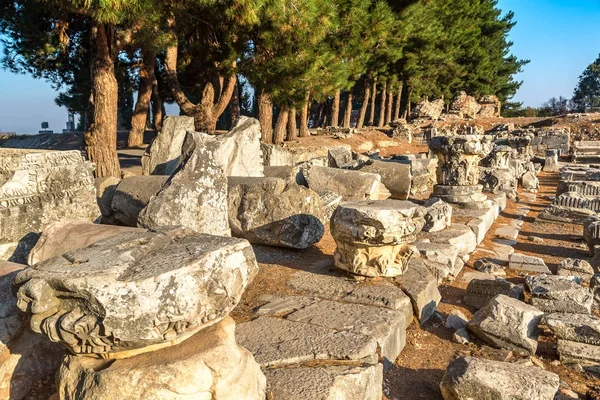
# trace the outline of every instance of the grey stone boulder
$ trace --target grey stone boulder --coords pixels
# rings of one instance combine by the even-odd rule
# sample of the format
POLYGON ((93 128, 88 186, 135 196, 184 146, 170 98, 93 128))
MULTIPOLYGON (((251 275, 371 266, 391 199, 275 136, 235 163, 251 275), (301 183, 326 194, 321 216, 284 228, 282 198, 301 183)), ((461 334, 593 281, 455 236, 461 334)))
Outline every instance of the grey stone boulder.
POLYGON ((31 266, 38 263, 78 249, 84 248, 102 239, 120 234, 120 233, 133 231, 144 232, 144 229, 109 225, 94 224, 86 220, 76 220, 74 221, 66 221, 53 223, 46 228, 31 251, 28 258, 28 264, 31 266))
POLYGON ((545 316, 543 321, 548 328, 553 332, 558 340, 558 351, 560 358, 563 363, 576 363, 596 371, 600 368, 600 319, 594 316, 586 314, 576 314, 554 313, 545 316))
POLYGON ((383 376, 383 364, 355 366, 335 366, 280 368, 265 370, 268 386, 267 391, 272 394, 274 399, 301 400, 313 399, 318 400, 332 400, 336 399, 353 400, 381 400, 382 396, 383 376))
POLYGON ((19 308, 31 315, 31 328, 66 346, 74 354, 93 354, 134 353, 139 349, 152 345, 161 346, 188 338, 194 333, 224 318, 238 303, 243 292, 256 275, 258 268, 254 253, 249 243, 240 239, 199 234, 186 229, 173 229, 160 232, 127 232, 98 241, 92 245, 37 264, 24 270, 17 275, 14 282, 19 308))
POLYGON ((457 310, 453 310, 450 314, 446 319, 445 323, 445 327, 455 330, 459 330, 467 327, 468 319, 461 311, 457 310))
POLYGON ((579 278, 585 282, 589 282, 594 274, 594 270, 590 263, 584 260, 567 258, 562 261, 559 265, 557 271, 557 275, 562 276, 574 276, 579 278))
POLYGON ((411 169, 411 165, 395 162, 374 160, 370 160, 369 162, 360 168, 360 171, 370 173, 381 175, 381 183, 389 190, 392 199, 407 200, 410 194, 412 178, 411 169))
POLYGON ((142 171, 143 175, 172 175, 179 165, 182 152, 182 147, 187 131, 194 131, 194 121, 193 117, 183 116, 167 116, 163 122, 162 130, 157 133, 156 137, 146 149, 142 157, 142 171))
POLYGON ((507 349, 520 353, 534 355, 537 349, 538 325, 544 313, 539 310, 516 299, 503 295, 498 295, 483 308, 479 310, 468 324, 468 330, 485 342, 495 347, 507 349))
POLYGON ((226 318, 176 345, 122 359, 108 360, 98 358, 69 355, 65 358, 57 375, 58 391, 60 399, 69 400, 93 399, 100 400, 176 400, 205 399, 207 395, 214 400, 264 400, 266 396, 266 379, 252 355, 245 349, 236 344, 234 333, 235 325, 231 317, 226 318))
POLYGON ((355 163, 353 159, 352 153, 351 149, 344 146, 340 146, 336 147, 328 148, 328 167, 337 168, 348 168, 352 167, 355 163))
POLYGON ((112 211, 112 216, 118 224, 131 227, 136 227, 138 218, 141 211, 147 206, 150 199, 158 193, 167 181, 170 176, 162 175, 154 175, 152 176, 137 176, 125 178, 118 184, 112 197, 111 207, 112 211))
POLYGON ((150 229, 172 226, 185 226, 199 233, 229 236, 230 232, 228 221, 227 202, 227 179, 222 167, 218 162, 217 158, 221 149, 218 142, 212 137, 195 132, 188 132, 184 141, 182 151, 183 155, 180 167, 165 183, 158 193, 152 198, 138 216, 137 226, 150 229))
POLYGON ((478 308, 483 308, 494 298, 499 295, 504 295, 519 300, 524 301, 524 297, 523 288, 504 279, 499 278, 497 279, 474 279, 469 282, 463 302, 468 305, 478 308))
POLYGON ((202 144, 209 147, 208 150, 212 155, 214 161, 223 168, 225 176, 246 176, 259 177, 264 176, 263 157, 261 145, 261 131, 259 121, 253 118, 242 116, 232 130, 225 134, 219 135, 211 135, 204 133, 196 133, 203 139, 196 142, 197 147, 202 144))
POLYGON ((530 171, 528 171, 522 176, 521 180, 521 184, 524 189, 529 190, 537 190, 539 187, 539 181, 537 177, 534 172, 530 171))
POLYGON ((368 173, 359 171, 348 170, 312 165, 303 169, 304 178, 308 184, 309 188, 320 194, 331 192, 341 195, 344 201, 378 200, 382 186, 381 177, 377 174, 368 173))
POLYGON ((398 277, 394 280, 397 285, 401 287, 411 300, 415 317, 422 323, 426 322, 434 313, 437 306, 441 299, 441 295, 438 289, 437 281, 420 259, 413 258, 408 262, 408 267, 404 274, 398 277))
POLYGON ((557 374, 534 367, 523 366, 511 363, 486 360, 472 357, 459 357, 450 363, 446 370, 439 387, 445 400, 471 400, 475 399, 498 400, 553 400, 559 388, 560 379, 557 374))
POLYGON ((452 224, 452 214, 453 210, 451 205, 439 199, 435 198, 427 201, 424 205, 427 209, 427 213, 425 216, 426 223, 423 229, 426 232, 434 232, 443 230, 452 224))
POLYGON ((252 243, 301 249, 305 249, 320 241, 324 233, 325 214, 320 196, 315 192, 303 186, 276 178, 240 177, 228 177, 228 202, 229 224, 233 236, 246 239, 252 243))
POLYGON ((582 286, 577 282, 577 278, 573 277, 546 275, 526 277, 526 284, 531 294, 531 304, 543 311, 549 313, 557 312, 590 314, 593 301, 593 297, 590 289, 582 286))

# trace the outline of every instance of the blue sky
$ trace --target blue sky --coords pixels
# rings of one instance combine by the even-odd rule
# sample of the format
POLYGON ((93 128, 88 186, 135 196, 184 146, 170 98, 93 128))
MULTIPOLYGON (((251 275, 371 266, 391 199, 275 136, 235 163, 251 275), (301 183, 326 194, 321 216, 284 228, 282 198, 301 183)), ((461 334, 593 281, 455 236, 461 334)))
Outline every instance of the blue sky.
MULTIPOLYGON (((504 11, 513 10, 518 23, 511 32, 510 39, 515 43, 511 51, 520 58, 532 60, 517 78, 525 82, 513 100, 524 102, 524 106, 537 106, 554 96, 571 97, 579 75, 600 54, 600 0, 499 0, 498 5, 504 11)), ((0 69, 0 131, 15 131, 19 133, 32 133, 38 131, 43 120, 49 122, 51 130, 60 131, 65 127, 68 111, 55 105, 54 100, 56 93, 46 82, 23 75, 17 75, 0 69)), ((170 113, 176 112, 176 107, 169 107, 170 113)))

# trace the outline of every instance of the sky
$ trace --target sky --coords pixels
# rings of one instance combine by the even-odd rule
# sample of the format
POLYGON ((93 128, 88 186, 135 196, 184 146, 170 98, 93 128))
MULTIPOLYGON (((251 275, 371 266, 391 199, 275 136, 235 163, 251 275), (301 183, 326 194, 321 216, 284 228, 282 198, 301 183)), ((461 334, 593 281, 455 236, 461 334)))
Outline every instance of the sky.
MULTIPOLYGON (((517 24, 510 33, 510 40, 515 42, 511 52, 521 59, 532 60, 516 78, 524 83, 514 99, 526 106, 537 107, 552 97, 562 96, 570 98, 579 76, 587 66, 595 60, 600 52, 600 0, 498 0, 498 7, 506 12, 510 10, 514 11, 517 24)), ((53 102, 57 94, 47 82, 24 75, 17 75, 0 68, 0 131, 13 131, 19 133, 34 133, 41 129, 40 124, 45 121, 49 123, 50 129, 59 132, 66 127, 67 110, 59 107, 53 102)), ((177 113, 177 107, 168 107, 168 114, 177 113)))

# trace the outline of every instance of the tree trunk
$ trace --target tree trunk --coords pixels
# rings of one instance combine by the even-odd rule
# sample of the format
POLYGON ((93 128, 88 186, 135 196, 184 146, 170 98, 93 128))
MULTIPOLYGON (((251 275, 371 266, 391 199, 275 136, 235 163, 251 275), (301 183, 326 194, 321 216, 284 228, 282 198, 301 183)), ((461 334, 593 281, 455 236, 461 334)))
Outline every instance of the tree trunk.
POLYGON ((315 121, 315 127, 321 127, 321 122, 323 118, 324 108, 325 110, 325 104, 323 103, 319 103, 315 121))
POLYGON ((286 136, 287 123, 289 112, 288 108, 282 108, 279 113, 274 132, 274 143, 277 144, 283 143, 286 136))
POLYGON ((162 130, 163 116, 163 102, 160 96, 158 87, 158 83, 155 77, 153 84, 152 91, 152 100, 153 110, 152 108, 154 129, 158 132, 162 130))
POLYGON ((359 116, 357 123, 356 128, 359 129, 363 128, 367 109, 370 97, 370 90, 371 92, 370 86, 368 82, 365 82, 365 90, 359 116))
POLYGON ((269 144, 273 143, 273 106, 270 94, 266 93, 265 91, 261 91, 259 96, 258 103, 259 122, 261 126, 262 138, 262 142, 269 144))
POLYGON ((96 164, 95 177, 106 177, 111 176, 120 177, 120 167, 116 147, 117 132, 118 86, 114 69, 114 62, 116 55, 116 34, 114 26, 110 24, 93 23, 91 30, 91 46, 93 57, 91 74, 93 103, 93 121, 89 129, 84 135, 85 148, 90 161, 96 164))
POLYGON ((230 105, 231 126, 234 127, 239 120, 241 113, 240 109, 240 105, 239 90, 238 83, 236 82, 232 95, 230 105))
POLYGON ((368 124, 371 126, 374 126, 375 116, 376 95, 377 91, 377 78, 374 78, 372 85, 371 100, 371 105, 368 124))
POLYGON ((298 136, 297 132, 296 111, 293 107, 289 112, 287 128, 287 141, 291 141, 295 140, 298 136))
POLYGON ((394 113, 394 117, 393 119, 394 121, 399 119, 400 115, 401 103, 402 91, 403 87, 404 86, 400 85, 396 98, 395 108, 394 113))
POLYGON ((384 82, 381 94, 380 105, 380 109, 377 126, 379 127, 383 127, 385 123, 385 114, 387 94, 387 82, 384 82))
POLYGON ((144 49, 142 52, 143 62, 139 72, 140 76, 140 80, 136 105, 131 120, 131 127, 128 138, 128 147, 139 147, 143 146, 143 141, 149 109, 149 106, 152 95, 154 76, 154 70, 156 63, 156 52, 144 49))
POLYGON ((215 90, 215 86, 211 81, 205 85, 200 103, 197 107, 198 111, 193 113, 195 126, 196 131, 205 132, 209 134, 215 134, 217 120, 224 111, 231 99, 237 80, 237 76, 233 75, 227 79, 227 82, 224 86, 224 77, 219 77, 219 85, 218 90, 215 90))
POLYGON ((348 92, 347 98, 346 107, 344 115, 343 126, 345 128, 350 128, 353 100, 353 96, 352 91, 348 92))
POLYGON ((304 104, 303 104, 300 116, 300 124, 299 137, 309 137, 310 135, 308 127, 308 123, 309 97, 310 95, 307 93, 306 95, 304 104))
POLYGON ((341 91, 337 90, 335 94, 333 99, 330 117, 330 126, 334 126, 335 127, 339 126, 339 115, 340 103, 341 91))
POLYGON ((390 91, 387 97, 388 97, 387 107, 386 112, 385 125, 389 125, 390 122, 392 117, 393 106, 393 102, 394 98, 392 90, 390 90, 390 91))

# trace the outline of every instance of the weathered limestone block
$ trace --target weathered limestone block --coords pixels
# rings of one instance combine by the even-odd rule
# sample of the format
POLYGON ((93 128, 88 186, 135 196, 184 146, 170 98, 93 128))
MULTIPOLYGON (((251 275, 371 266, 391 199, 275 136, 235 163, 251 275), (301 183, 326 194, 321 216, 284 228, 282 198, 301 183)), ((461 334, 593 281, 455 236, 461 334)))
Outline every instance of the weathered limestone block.
POLYGON ((478 99, 478 103, 480 104, 481 108, 477 115, 478 118, 496 118, 500 117, 501 107, 501 103, 497 97, 493 95, 488 95, 482 97, 478 99))
POLYGON ((463 302, 468 305, 478 308, 483 308, 494 298, 499 295, 504 295, 524 302, 524 297, 523 288, 504 279, 498 278, 500 279, 474 279, 469 282, 463 302))
POLYGON ((445 201, 473 208, 480 208, 487 197, 481 193, 483 187, 478 184, 480 178, 479 165, 480 160, 492 151, 492 140, 491 136, 473 135, 456 135, 454 136, 437 136, 432 138, 429 144, 430 150, 438 157, 437 184, 434 188, 433 196, 438 197, 445 201))
POLYGON ((59 395, 63 400, 166 400, 202 400, 210 398, 216 400, 263 400, 266 396, 266 379, 252 355, 245 349, 237 345, 235 339, 235 324, 229 316, 214 325, 196 334, 181 343, 171 347, 123 359, 109 360, 69 355, 65 358, 57 376, 59 395))
POLYGON ((425 226, 423 227, 423 231, 428 232, 434 232, 442 230, 446 228, 452 224, 452 212, 453 210, 451 205, 437 198, 432 198, 423 205, 427 208, 427 212, 425 216, 425 226))
MULTIPOLYGON (((600 182, 594 181, 584 181, 564 180, 561 178, 556 191, 556 196, 559 196, 564 193, 573 192, 583 196, 587 196, 596 197, 600 196, 600 182)), ((585 177, 589 176, 589 172, 585 177)))
POLYGON ((328 167, 337 168, 348 168, 352 167, 355 163, 353 159, 352 153, 351 149, 344 146, 340 146, 328 149, 328 167))
POLYGON ((59 364, 64 352, 62 347, 49 341, 40 335, 33 334, 26 326, 27 322, 26 315, 16 306, 16 299, 11 292, 12 282, 19 271, 27 266, 10 262, 0 261, 0 398, 20 400, 26 398, 33 387, 34 383, 54 372, 59 364))
POLYGON ((395 283, 399 285, 409 297, 413 306, 413 310, 416 318, 422 323, 426 322, 434 313, 437 306, 441 299, 441 295, 438 289, 437 281, 420 259, 414 258, 409 261, 408 267, 404 274, 394 279, 395 283))
POLYGON ((597 317, 585 314, 571 314, 555 313, 544 316, 544 323, 551 329, 558 339, 558 351, 561 361, 565 363, 576 363, 586 367, 600 367, 600 321, 597 317))
POLYGON ((438 99, 430 102, 426 99, 421 102, 414 107, 411 113, 411 118, 416 119, 430 119, 435 121, 439 119, 444 109, 445 105, 443 99, 438 99))
POLYGON ((537 190, 539 187, 539 181, 537 177, 534 172, 531 171, 527 171, 521 178, 521 184, 524 189, 529 190, 537 190))
POLYGON ((581 286, 576 282, 574 277, 547 275, 540 275, 526 277, 526 283, 532 295, 531 304, 535 307, 545 312, 549 313, 556 312, 590 314, 593 301, 593 297, 589 289, 581 286))
MULTIPOLYGON (((392 130, 391 135, 393 138, 403 140, 410 144, 412 143, 413 139, 415 133, 413 127, 405 122, 392 126, 392 130)), ((390 122, 390 127, 392 124, 390 122)))
POLYGON ((308 186, 304 179, 302 172, 299 166, 265 166, 264 169, 264 176, 267 177, 284 179, 286 181, 295 183, 301 185, 308 186))
POLYGON ((276 178, 242 177, 228 177, 228 201, 229 223, 233 236, 246 239, 252 243, 303 249, 307 248, 320 241, 324 233, 325 214, 321 199, 317 193, 305 187, 276 178))
POLYGON ((400 275, 404 272, 413 253, 410 243, 415 242, 417 233, 423 228, 425 209, 408 201, 390 200, 384 201, 367 201, 343 203, 337 209, 332 218, 331 227, 331 233, 337 245, 334 255, 334 262, 337 267, 363 276, 384 276, 391 277, 400 275))
POLYGON ((74 354, 102 354, 104 358, 117 358, 143 352, 150 346, 154 348, 171 345, 224 318, 238 303, 243 292, 257 273, 258 267, 250 244, 244 240, 193 233, 189 230, 175 229, 163 232, 127 232, 101 240, 88 247, 37 264, 19 273, 15 279, 19 308, 31 314, 31 326, 34 331, 45 334, 53 341, 60 342, 74 354))
POLYGON ((149 201, 147 206, 140 212, 137 223, 141 227, 151 229, 170 226, 185 226, 197 232, 217 235, 230 236, 230 231, 228 222, 227 201, 227 179, 217 158, 222 150, 219 143, 212 137, 194 132, 188 132, 184 141, 182 161, 180 167, 166 182, 160 191, 149 201))
POLYGON ((108 218, 109 222, 112 215, 112 201, 117 187, 121 180, 121 179, 114 177, 106 177, 102 178, 96 178, 95 183, 97 202, 101 212, 103 219, 108 218))
POLYGON ((164 119, 162 129, 157 134, 155 138, 146 149, 141 159, 143 175, 172 175, 179 165, 182 152, 182 147, 187 131, 194 131, 194 122, 193 117, 183 116, 168 116, 164 119))
POLYGON ((539 334, 538 325, 544 313, 537 309, 521 301, 501 294, 492 299, 487 305, 476 313, 468 324, 468 329, 483 341, 495 347, 507 349, 521 353, 534 355, 537 348, 537 339, 539 334))
POLYGON ((445 400, 461 400, 482 399, 505 400, 553 400, 559 388, 560 379, 557 374, 534 367, 524 366, 512 363, 486 360, 472 357, 460 357, 450 363, 439 386, 445 400))
POLYGON ((585 282, 589 282, 594 274, 594 270, 589 262, 584 260, 567 258, 562 261, 558 266, 557 275, 562 276, 574 276, 580 278, 581 281, 585 282))
POLYGON ((84 248, 102 239, 120 234, 120 233, 133 231, 144 232, 145 230, 137 228, 108 225, 94 224, 86 220, 70 221, 56 222, 48 226, 43 232, 35 246, 31 251, 28 258, 28 264, 31 266, 38 263, 78 249, 84 248))
POLYGON ((406 332, 407 322, 402 312, 385 308, 323 300, 296 311, 286 316, 286 320, 299 323, 303 323, 335 330, 339 333, 343 331, 355 334, 365 335, 375 339, 380 350, 380 355, 393 363, 399 355, 406 343, 406 332))
POLYGON ((333 192, 342 196, 344 201, 378 200, 382 184, 380 176, 376 174, 357 171, 317 166, 313 165, 303 169, 305 179, 308 183, 309 188, 320 194, 327 192, 333 192))
POLYGON ((559 170, 558 161, 559 151, 555 149, 551 149, 553 150, 547 150, 546 153, 545 161, 543 169, 544 172, 558 172, 559 170))
POLYGON ((421 257, 426 260, 444 265, 448 268, 448 274, 457 275, 457 271, 458 249, 454 245, 447 243, 440 243, 422 242, 420 241, 415 243, 415 247, 419 250, 421 257))
POLYGON ((495 145, 491 153, 482 160, 480 168, 480 178, 479 183, 483 185, 485 191, 496 193, 504 192, 513 199, 516 197, 518 184, 516 171, 510 164, 510 160, 514 153, 514 149, 507 145, 495 145))
POLYGON ((591 255, 595 255, 595 247, 600 245, 600 218, 595 216, 591 216, 583 220, 583 237, 587 244, 591 255))
POLYGON ((47 151, 0 148, 0 244, 2 257, 17 261, 24 262, 34 240, 28 242, 27 237, 39 233, 49 224, 58 220, 73 219, 81 219, 96 220, 101 214, 97 203, 93 174, 94 167, 92 163, 85 161, 79 151, 47 151), (19 242, 23 243, 17 248, 19 242))
POLYGON ((112 198, 111 206, 112 212, 112 216, 116 222, 122 225, 133 227, 137 226, 137 220, 141 211, 147 206, 151 198, 157 194, 167 181, 170 176, 162 175, 154 175, 152 176, 140 176, 128 177, 122 180, 116 188, 112 198))
POLYGON ((243 176, 260 177, 264 175, 263 158, 261 146, 261 132, 258 120, 243 115, 238 121, 235 127, 227 133, 222 135, 211 135, 204 133, 197 133, 202 139, 196 142, 197 147, 201 145, 207 146, 215 162, 221 166, 226 176, 243 176))
POLYGON ((236 329, 236 336, 239 344, 251 352, 261 367, 277 367, 317 360, 348 360, 357 361, 368 364, 377 364, 378 360, 377 349, 377 341, 374 337, 355 332, 340 331, 306 323, 293 322, 288 320, 269 316, 263 316, 248 322, 239 324, 236 329))
POLYGON ((527 255, 519 253, 513 253, 508 256, 509 268, 514 270, 525 271, 550 274, 551 273, 547 266, 542 258, 527 255))
POLYGON ((359 366, 302 367, 269 369, 265 371, 268 385, 267 392, 272 394, 274 399, 299 400, 315 399, 330 400, 342 399, 347 400, 380 400, 382 396, 383 376, 383 364, 359 366))
POLYGON ((325 223, 329 223, 333 214, 343 199, 342 195, 332 192, 326 192, 319 194, 322 202, 324 213, 325 214, 324 219, 325 223))
POLYGON ((477 115, 481 109, 481 105, 477 102, 475 98, 467 95, 465 91, 460 91, 456 96, 451 103, 449 107, 449 113, 452 114, 458 115, 459 118, 468 118, 475 119, 477 115))
POLYGON ((394 162, 372 160, 360 168, 360 171, 369 173, 378 174, 381 178, 381 183, 390 191, 392 199, 405 200, 407 199, 411 192, 411 186, 412 178, 410 165, 394 162))
POLYGON ((419 236, 419 240, 428 240, 433 243, 447 243, 455 246, 457 249, 459 257, 466 257, 476 249, 477 245, 476 237, 472 229, 465 225, 459 224, 452 224, 452 225, 443 230, 436 232, 422 232, 419 236))

